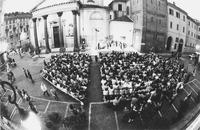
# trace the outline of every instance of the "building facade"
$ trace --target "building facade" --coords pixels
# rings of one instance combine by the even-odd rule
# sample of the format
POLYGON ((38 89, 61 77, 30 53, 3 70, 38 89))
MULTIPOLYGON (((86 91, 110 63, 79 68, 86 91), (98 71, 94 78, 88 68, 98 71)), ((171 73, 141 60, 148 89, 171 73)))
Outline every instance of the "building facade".
POLYGON ((151 51, 158 52, 163 52, 165 49, 165 44, 167 33, 167 0, 130 0, 130 17, 133 19, 134 23, 134 38, 135 44, 137 44, 138 49, 142 52, 147 52, 151 51))
POLYGON ((187 40, 186 42, 187 26, 187 13, 183 10, 176 6, 175 3, 168 3, 168 8, 167 6, 168 12, 168 28, 167 37, 166 50, 170 52, 183 52, 185 51, 185 47, 187 40))
POLYGON ((200 53, 200 21, 196 20, 197 26, 197 40, 196 51, 200 53))
POLYGON ((29 34, 29 23, 32 16, 30 13, 17 12, 13 13, 5 13, 4 16, 4 28, 5 28, 4 32, 6 37, 9 42, 16 43, 20 40, 20 34, 21 36, 22 32, 24 32, 28 34, 29 34))
POLYGON ((133 43, 133 22, 128 15, 130 10, 128 4, 129 4, 128 0, 115 0, 108 6, 104 6, 104 0, 70 0, 67 2, 64 0, 57 1, 51 0, 44 0, 35 7, 32 11, 33 18, 31 24, 31 42, 34 43, 36 48, 45 47, 47 52, 50 52, 52 48, 58 48, 63 47, 70 51, 86 50, 92 53, 99 51, 109 51, 118 49, 122 50, 126 50, 128 47, 130 50, 134 50, 132 43, 133 43), (121 30, 120 33, 116 33, 117 28, 121 30))
POLYGON ((4 13, 3 6, 4 0, 1 0, 0 3, 0 38, 4 37, 4 30, 3 32, 4 28, 3 24, 4 22, 3 23, 4 19, 4 13))
POLYGON ((108 6, 104 6, 104 0, 67 0, 69 1, 61 0, 57 1, 51 0, 44 0, 36 6, 31 12, 33 16, 30 26, 30 35, 31 41, 36 48, 46 47, 47 52, 51 52, 51 48, 57 48, 64 47, 68 50, 80 51, 81 49, 93 52, 104 50, 114 50, 118 49, 125 50, 127 49, 140 52, 151 52, 149 51, 158 52, 190 52, 195 51, 195 46, 198 42, 197 37, 197 24, 186 12, 173 3, 168 3, 167 0, 113 0, 108 6))
POLYGON ((118 50, 122 49, 126 51, 138 51, 140 50, 136 50, 136 48, 133 43, 134 43, 133 38, 133 25, 134 21, 130 18, 130 1, 126 0, 114 0, 109 4, 110 12, 110 46, 114 46, 113 49, 114 50, 118 50))
POLYGON ((99 41, 104 41, 105 38, 109 36, 109 11, 108 7, 103 6, 103 0, 83 0, 79 1, 73 0, 67 2, 64 0, 57 1, 51 0, 45 0, 36 6, 32 11, 33 17, 31 27, 31 40, 34 44, 36 48, 43 46, 45 46, 47 52, 51 52, 51 48, 57 48, 64 47, 68 50, 78 51, 81 49, 88 49, 94 51, 96 50, 99 41))
POLYGON ((196 46, 198 41, 197 39, 198 33, 197 35, 198 31, 198 28, 197 23, 194 19, 189 16, 187 16, 187 32, 186 39, 185 52, 195 52, 196 50, 196 46))

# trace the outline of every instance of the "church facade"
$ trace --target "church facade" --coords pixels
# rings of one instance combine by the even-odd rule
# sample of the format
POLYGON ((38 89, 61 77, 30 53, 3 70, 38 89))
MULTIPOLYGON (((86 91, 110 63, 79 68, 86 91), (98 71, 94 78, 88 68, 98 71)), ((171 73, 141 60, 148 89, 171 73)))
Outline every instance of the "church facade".
MULTIPOLYGON (((46 47, 46 52, 50 52, 52 48, 59 48, 63 47, 70 51, 76 51, 85 50, 94 52, 104 50, 114 50, 118 49, 121 50, 133 48, 133 22, 126 13, 118 15, 114 14, 112 10, 113 10, 115 2, 113 3, 108 6, 104 6, 104 0, 55 0, 44 0, 36 6, 31 12, 33 16, 32 20, 30 24, 30 39, 33 44, 36 48, 36 50, 42 47, 46 47)), ((119 6, 115 8, 118 10, 118 14, 126 7, 129 2, 125 0, 117 1, 116 2, 122 2, 120 5, 124 7, 119 6)), ((127 12, 127 10, 124 11, 127 12)))

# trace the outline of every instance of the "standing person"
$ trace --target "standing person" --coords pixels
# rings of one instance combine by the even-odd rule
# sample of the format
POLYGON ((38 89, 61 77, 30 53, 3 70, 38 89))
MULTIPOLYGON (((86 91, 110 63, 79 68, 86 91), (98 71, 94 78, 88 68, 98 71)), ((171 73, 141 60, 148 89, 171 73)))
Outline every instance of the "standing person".
POLYGON ((194 78, 196 75, 196 68, 194 67, 193 73, 192 74, 194 78))
POLYGON ((58 100, 58 97, 55 89, 54 88, 50 89, 50 91, 51 95, 56 99, 54 100, 58 100))
POLYGON ((47 65, 47 64, 45 60, 43 61, 45 68, 47 65))
POLYGON ((98 62, 98 57, 99 56, 95 55, 95 62, 98 62))
POLYGON ((41 89, 43 92, 44 97, 45 95, 46 93, 48 97, 49 95, 46 85, 42 82, 41 85, 41 89))
POLYGON ((7 74, 7 77, 11 84, 13 84, 14 80, 15 82, 15 77, 13 72, 10 70, 9 70, 7 74))
POLYGON ((27 68, 27 71, 28 79, 29 77, 33 84, 34 82, 34 81, 31 74, 29 70, 27 68))
POLYGON ((25 68, 23 68, 23 71, 26 78, 28 78, 28 75, 25 68))
POLYGON ((20 97, 23 101, 24 99, 24 98, 21 90, 17 88, 19 87, 15 86, 15 89, 17 93, 20 97))
POLYGON ((26 92, 23 88, 22 90, 23 96, 26 101, 30 101, 30 97, 27 92, 27 90, 26 92))
POLYGON ((192 74, 191 73, 187 73, 184 80, 184 83, 188 83, 192 74))
POLYGON ((198 58, 199 60, 197 53, 196 56, 194 58, 194 66, 198 65, 198 58))
POLYGON ((21 51, 21 45, 18 49, 18 53, 20 57, 21 58, 22 58, 21 51))
POLYGON ((36 114, 38 113, 38 112, 35 105, 33 105, 33 104, 30 100, 29 102, 29 106, 32 111, 36 114))

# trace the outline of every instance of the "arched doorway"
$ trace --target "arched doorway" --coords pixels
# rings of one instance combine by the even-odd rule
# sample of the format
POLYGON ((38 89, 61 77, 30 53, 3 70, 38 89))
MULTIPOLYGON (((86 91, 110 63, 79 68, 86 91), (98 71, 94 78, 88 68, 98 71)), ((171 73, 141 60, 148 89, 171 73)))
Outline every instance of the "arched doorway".
POLYGON ((170 51, 172 43, 172 39, 173 40, 171 36, 169 37, 168 37, 167 41, 167 45, 166 50, 169 51, 170 51))
POLYGON ((184 43, 183 39, 180 39, 178 47, 178 51, 177 49, 178 52, 182 52, 183 46, 183 41, 184 43))

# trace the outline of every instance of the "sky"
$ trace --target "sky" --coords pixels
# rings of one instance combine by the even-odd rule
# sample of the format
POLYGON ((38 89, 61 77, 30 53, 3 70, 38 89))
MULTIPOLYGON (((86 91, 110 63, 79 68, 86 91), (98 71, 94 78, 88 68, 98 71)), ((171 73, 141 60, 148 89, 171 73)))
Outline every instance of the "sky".
MULTIPOLYGON (((5 0, 3 8, 6 13, 18 11, 23 12, 27 12, 31 10, 35 5, 41 1, 42 0, 5 0)), ((200 0, 169 0, 167 1, 172 2, 174 1, 178 7, 179 7, 186 11, 192 18, 200 20, 200 10, 199 6, 200 4, 200 0)), ((104 0, 105 2, 105 4, 107 4, 112 0, 104 0)))

